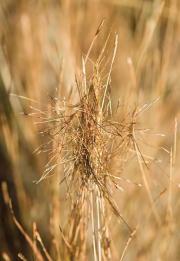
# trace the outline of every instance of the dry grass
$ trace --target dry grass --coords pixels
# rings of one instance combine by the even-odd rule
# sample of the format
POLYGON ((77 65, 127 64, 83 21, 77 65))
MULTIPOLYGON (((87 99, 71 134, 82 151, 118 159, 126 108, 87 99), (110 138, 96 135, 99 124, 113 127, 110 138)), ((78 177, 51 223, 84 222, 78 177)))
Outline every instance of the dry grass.
POLYGON ((179 183, 179 130, 178 126, 179 110, 179 34, 180 24, 178 8, 179 4, 177 0, 165 1, 94 1, 17 1, 7 0, 0 4, 0 35, 1 39, 0 62, 0 174, 1 189, 0 208, 1 213, 0 240, 0 253, 2 260, 93 260, 97 261, 108 260, 179 260, 179 183))

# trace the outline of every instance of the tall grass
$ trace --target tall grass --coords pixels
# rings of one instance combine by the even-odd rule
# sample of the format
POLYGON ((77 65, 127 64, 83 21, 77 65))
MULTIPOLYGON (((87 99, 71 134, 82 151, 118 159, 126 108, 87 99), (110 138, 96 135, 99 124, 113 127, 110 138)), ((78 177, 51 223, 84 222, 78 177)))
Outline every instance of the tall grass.
POLYGON ((1 39, 0 58, 0 181, 1 185, 0 210, 0 253, 2 260, 172 260, 179 260, 179 182, 179 130, 178 126, 179 110, 179 4, 177 0, 165 1, 77 1, 5 1, 0 4, 0 35, 1 39))

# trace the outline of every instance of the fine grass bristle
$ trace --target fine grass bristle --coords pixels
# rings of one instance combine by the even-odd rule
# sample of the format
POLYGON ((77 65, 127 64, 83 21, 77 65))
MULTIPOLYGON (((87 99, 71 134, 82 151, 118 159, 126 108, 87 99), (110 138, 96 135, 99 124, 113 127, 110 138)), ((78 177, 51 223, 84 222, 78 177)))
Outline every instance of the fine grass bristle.
MULTIPOLYGON (((91 65, 93 66, 92 75, 88 75, 85 62, 83 62, 82 77, 76 81, 76 85, 79 95, 78 101, 74 104, 67 100, 61 100, 56 97, 51 97, 51 105, 50 114, 43 112, 40 116, 39 124, 45 124, 49 126, 43 133, 49 135, 49 141, 38 149, 41 151, 49 151, 49 160, 46 165, 44 173, 37 184, 52 175, 59 164, 64 166, 64 176, 61 180, 60 184, 66 181, 67 191, 67 197, 71 202, 68 219, 68 224, 65 228, 63 239, 65 251, 64 256, 69 257, 69 259, 82 260, 87 256, 87 248, 90 243, 93 250, 95 260, 101 260, 104 255, 107 259, 111 256, 111 247, 109 235, 109 230, 106 219, 106 214, 109 208, 116 216, 122 220, 131 235, 134 231, 123 217, 113 196, 112 191, 113 187, 122 190, 116 181, 111 164, 116 158, 122 161, 117 165, 121 169, 124 157, 128 161, 127 154, 132 149, 140 153, 136 143, 136 118, 138 114, 137 109, 135 109, 119 119, 119 109, 113 110, 111 106, 111 98, 107 91, 110 90, 110 80, 112 68, 118 44, 116 35, 112 60, 110 64, 110 68, 105 79, 100 75, 101 67, 99 58, 91 65), (88 233, 89 223, 91 223, 91 231, 92 235, 90 240, 88 233)), ((86 55, 86 62, 89 60, 86 55)), ((142 154, 140 154, 143 160, 142 154)))

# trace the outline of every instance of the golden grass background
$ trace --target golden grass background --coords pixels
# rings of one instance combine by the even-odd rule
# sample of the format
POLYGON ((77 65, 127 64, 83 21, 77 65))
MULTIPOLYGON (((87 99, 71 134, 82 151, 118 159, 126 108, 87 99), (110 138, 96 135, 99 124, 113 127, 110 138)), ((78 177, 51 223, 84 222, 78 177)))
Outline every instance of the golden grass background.
MULTIPOLYGON (((151 129, 137 141, 141 151, 147 160, 146 176, 155 207, 161 223, 157 226, 151 207, 137 158, 132 155, 121 171, 119 162, 113 162, 112 167, 119 176, 124 178, 119 182, 124 191, 113 190, 113 195, 117 202, 123 216, 133 228, 137 228, 135 236, 131 239, 123 223, 118 220, 113 214, 109 213, 108 220, 111 234, 112 260, 171 260, 175 261, 180 259, 180 194, 179 131, 178 127, 180 103, 180 59, 180 2, 176 0, 163 1, 119 0, 61 0, 22 1, 5 0, 0 2, 0 38, 1 42, 0 55, 0 180, 1 184, 0 201, 0 253, 2 260, 39 260, 37 253, 33 254, 32 248, 17 227, 7 204, 7 189, 11 198, 15 216, 35 244, 34 235, 37 227, 43 242, 52 260, 66 260, 62 253, 62 235, 58 226, 63 227, 66 222, 69 204, 66 198, 65 186, 58 184, 62 178, 62 168, 56 169, 53 176, 37 184, 32 181, 40 179, 48 159, 47 153, 36 154, 32 152, 47 139, 40 135, 41 128, 34 123, 35 119, 27 116, 35 107, 47 112, 50 108, 49 99, 57 95, 57 89, 60 98, 67 97, 69 92, 75 85, 75 76, 80 74, 82 70, 82 57, 85 57, 99 25, 104 18, 104 24, 95 42, 89 57, 87 70, 91 71, 91 63, 95 62, 99 55, 109 34, 109 41, 104 57, 103 64, 107 65, 102 73, 102 77, 107 77, 108 70, 114 47, 115 34, 118 35, 117 51, 111 75, 111 86, 112 108, 116 108, 118 101, 123 110, 122 114, 138 105, 141 109, 145 104, 151 105, 138 119, 139 129, 151 129), (132 183, 142 183, 142 187, 137 186, 132 183), (19 252, 24 256, 17 257, 19 252)), ((85 260, 94 260, 91 247, 89 246, 85 260)), ((38 251, 42 252, 43 260, 49 260, 43 249, 36 241, 38 251)), ((77 91, 73 88, 73 100, 77 100, 77 91)))

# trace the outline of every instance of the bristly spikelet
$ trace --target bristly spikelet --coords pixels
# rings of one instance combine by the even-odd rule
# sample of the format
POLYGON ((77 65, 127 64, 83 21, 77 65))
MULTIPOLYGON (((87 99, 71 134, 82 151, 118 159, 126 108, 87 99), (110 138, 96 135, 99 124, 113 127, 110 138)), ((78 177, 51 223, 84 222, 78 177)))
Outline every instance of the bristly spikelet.
MULTIPOLYGON (((42 115, 44 123, 48 124, 48 129, 44 131, 49 135, 48 149, 45 147, 49 152, 49 160, 43 175, 39 181, 43 180, 53 173, 54 169, 59 165, 64 165, 64 176, 60 182, 66 181, 71 198, 71 208, 67 225, 64 230, 63 235, 64 249, 63 253, 65 260, 84 260, 87 256, 87 248, 93 247, 94 260, 111 259, 111 247, 106 216, 109 205, 113 211, 126 225, 129 231, 132 232, 132 230, 122 216, 112 195, 110 188, 113 183, 116 188, 119 188, 111 168, 111 163, 115 157, 119 156, 122 160, 131 146, 133 148, 134 139, 133 135, 135 124, 135 112, 132 113, 132 119, 128 119, 124 118, 119 121, 113 120, 111 102, 108 92, 110 81, 110 76, 117 46, 117 36, 116 38, 114 51, 107 78, 104 83, 100 72, 102 53, 93 66, 93 75, 87 78, 85 61, 83 64, 83 70, 82 78, 76 81, 76 86, 79 93, 79 101, 74 104, 67 100, 62 100, 55 98, 51 98, 51 116, 42 115), (88 235, 89 223, 91 223, 91 239, 88 235)), ((45 149, 43 144, 39 149, 45 149)))

